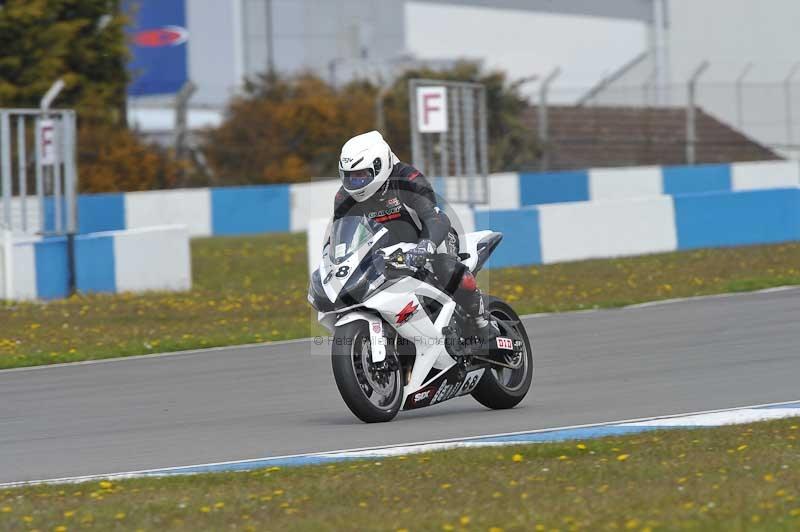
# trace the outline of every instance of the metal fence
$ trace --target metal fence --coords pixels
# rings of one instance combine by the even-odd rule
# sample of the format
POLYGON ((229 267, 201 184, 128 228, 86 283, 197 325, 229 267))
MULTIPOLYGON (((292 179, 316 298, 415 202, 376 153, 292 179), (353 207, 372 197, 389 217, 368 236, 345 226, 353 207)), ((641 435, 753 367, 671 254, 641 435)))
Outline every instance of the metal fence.
POLYGON ((475 204, 488 202, 488 185, 486 181, 489 172, 488 151, 488 114, 485 88, 483 84, 425 79, 410 79, 409 84, 409 113, 411 140, 412 163, 424 174, 434 178, 443 178, 445 183, 440 192, 448 202, 475 204), (443 87, 445 91, 445 124, 441 132, 421 132, 418 126, 420 118, 417 99, 418 89, 424 87, 443 87))
MULTIPOLYGON (((747 69, 738 79, 726 82, 704 80, 707 63, 701 63, 690 78, 684 83, 670 85, 662 88, 666 107, 681 108, 686 111, 686 162, 691 162, 691 150, 698 147, 738 143, 744 145, 747 141, 755 142, 783 157, 800 159, 800 80, 792 82, 791 77, 781 82, 747 82, 746 77, 747 69), (726 135, 704 137, 698 134, 695 112, 698 108, 744 136, 737 141, 726 135)), ((555 92, 560 102, 580 102, 582 106, 590 108, 611 106, 644 108, 655 107, 655 87, 650 83, 607 86, 585 98, 578 96, 582 89, 566 89, 555 92)))
POLYGON ((73 234, 77 228, 76 196, 77 191, 76 148, 76 118, 74 110, 6 109, 0 109, 0 204, 0 228, 18 233, 38 234, 73 234), (52 220, 52 225, 47 223, 49 216, 52 220))

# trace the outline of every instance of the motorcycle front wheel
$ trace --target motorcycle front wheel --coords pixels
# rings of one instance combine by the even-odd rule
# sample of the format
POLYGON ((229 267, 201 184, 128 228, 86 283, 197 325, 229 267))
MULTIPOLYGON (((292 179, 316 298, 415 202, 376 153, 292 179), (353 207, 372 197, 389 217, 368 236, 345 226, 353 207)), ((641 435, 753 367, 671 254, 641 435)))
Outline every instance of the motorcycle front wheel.
POLYGON ((336 328, 332 350, 332 368, 336 384, 341 396, 348 407, 360 420, 367 423, 384 422, 392 420, 400 410, 403 392, 403 382, 399 365, 395 363, 395 369, 390 369, 391 363, 378 368, 372 361, 370 335, 365 321, 357 320, 336 328))

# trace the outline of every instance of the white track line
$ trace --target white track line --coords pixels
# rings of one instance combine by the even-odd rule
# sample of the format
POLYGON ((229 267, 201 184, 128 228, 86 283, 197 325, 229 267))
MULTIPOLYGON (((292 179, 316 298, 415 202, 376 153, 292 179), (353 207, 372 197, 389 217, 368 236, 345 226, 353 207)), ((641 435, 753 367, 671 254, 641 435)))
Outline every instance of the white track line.
MULTIPOLYGON (((416 447, 421 448, 418 452, 427 451, 423 447, 446 444, 468 443, 477 440, 589 428, 609 426, 627 426, 672 419, 722 413, 743 410, 776 407, 784 405, 797 404, 799 400, 777 402, 675 414, 628 419, 605 422, 564 426, 559 427, 444 439, 340 450, 326 451, 229 461, 217 462, 133 471, 26 481, 20 481, 0 484, 0 489, 43 484, 76 483, 100 480, 124 479, 161 474, 168 476, 172 470, 176 472, 190 468, 195 468, 245 464, 270 460, 292 459, 310 457, 334 457, 338 455, 404 448, 411 452, 410 448, 416 447)), ((525 445, 525 442, 511 442, 514 444, 525 445)), ((800 409, 797 410, 800 417, 800 409)), ((491 445, 493 441, 486 444, 491 445)))

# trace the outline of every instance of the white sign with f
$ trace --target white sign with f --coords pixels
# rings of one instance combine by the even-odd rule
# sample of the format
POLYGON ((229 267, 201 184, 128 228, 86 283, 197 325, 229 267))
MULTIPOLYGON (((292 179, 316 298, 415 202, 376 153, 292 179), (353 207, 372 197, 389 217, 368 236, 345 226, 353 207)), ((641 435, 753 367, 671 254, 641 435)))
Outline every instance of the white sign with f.
POLYGON ((448 131, 447 96, 446 87, 442 86, 425 86, 423 87, 418 87, 416 96, 417 102, 418 130, 422 133, 440 133, 448 131))

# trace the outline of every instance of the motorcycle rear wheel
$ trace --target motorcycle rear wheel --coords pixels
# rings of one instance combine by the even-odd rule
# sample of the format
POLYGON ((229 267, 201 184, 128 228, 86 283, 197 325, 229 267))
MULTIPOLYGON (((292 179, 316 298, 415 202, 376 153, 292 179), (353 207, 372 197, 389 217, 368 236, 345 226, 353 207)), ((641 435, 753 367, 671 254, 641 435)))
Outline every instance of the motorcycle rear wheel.
POLYGON ((376 370, 371 361, 371 350, 370 335, 366 323, 360 319, 336 328, 332 350, 332 368, 336 384, 341 396, 348 407, 361 421, 368 423, 385 422, 393 419, 400 410, 403 392, 403 381, 399 366, 395 369, 376 370))
POLYGON ((523 340, 523 352, 519 355, 521 360, 507 360, 508 363, 516 362, 521 367, 514 369, 499 367, 487 369, 472 394, 479 403, 491 409, 507 409, 512 408, 521 402, 528 392, 533 381, 534 367, 533 351, 526 331, 519 317, 510 305, 495 297, 485 296, 486 311, 498 320, 517 322, 513 329, 523 340))

